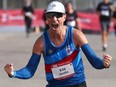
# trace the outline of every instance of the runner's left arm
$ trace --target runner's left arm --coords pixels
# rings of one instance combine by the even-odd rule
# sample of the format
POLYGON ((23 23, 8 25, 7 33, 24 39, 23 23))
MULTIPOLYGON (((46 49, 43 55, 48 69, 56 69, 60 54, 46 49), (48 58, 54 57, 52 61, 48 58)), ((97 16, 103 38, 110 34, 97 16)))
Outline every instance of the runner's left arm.
POLYGON ((40 55, 33 53, 27 65, 25 65, 27 66, 19 70, 14 71, 14 76, 12 78, 26 79, 27 79, 31 78, 34 74, 40 61, 41 55, 40 55))

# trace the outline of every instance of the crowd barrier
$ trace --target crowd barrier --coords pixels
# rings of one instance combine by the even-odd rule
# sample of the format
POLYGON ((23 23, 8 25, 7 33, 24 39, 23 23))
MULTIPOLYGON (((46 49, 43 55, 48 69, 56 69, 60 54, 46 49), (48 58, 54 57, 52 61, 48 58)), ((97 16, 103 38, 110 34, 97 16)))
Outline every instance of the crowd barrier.
MULTIPOLYGON (((21 9, 17 9, 13 10, 0 10, 0 26, 24 26, 24 19, 21 9)), ((81 28, 84 30, 101 31, 99 30, 101 30, 100 27, 99 18, 97 14, 92 12, 91 13, 89 12, 90 13, 84 12, 78 12, 78 15, 80 19, 81 24, 81 28)), ((44 25, 43 14, 44 10, 42 9, 35 9, 34 15, 33 18, 33 26, 38 26, 43 27, 44 25)), ((113 22, 111 22, 110 31, 113 31, 113 22)))

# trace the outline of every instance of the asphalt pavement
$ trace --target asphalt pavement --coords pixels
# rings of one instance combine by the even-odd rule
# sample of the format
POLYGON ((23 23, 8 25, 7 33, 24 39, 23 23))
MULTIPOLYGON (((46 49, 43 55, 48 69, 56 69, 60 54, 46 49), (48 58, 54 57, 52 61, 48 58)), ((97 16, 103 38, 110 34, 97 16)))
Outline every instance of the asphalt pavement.
MULTIPOLYGON (((26 38, 24 27, 0 27, 0 87, 45 87, 47 83, 45 77, 44 64, 43 57, 42 57, 38 68, 35 74, 31 79, 25 80, 18 79, 14 78, 9 78, 5 72, 4 70, 4 66, 8 63, 13 63, 14 65, 15 70, 19 69, 25 66, 30 58, 33 46, 33 45, 36 40, 42 33, 41 31, 39 34, 31 33, 29 37, 30 38, 26 38)), ((87 60, 84 54, 82 54, 85 68, 86 79, 88 87, 116 87, 116 50, 116 38, 112 33, 109 35, 108 44, 108 49, 107 53, 111 55, 113 59, 112 58, 112 63, 110 68, 109 69, 97 70, 92 67, 87 60)), ((101 35, 99 34, 84 34, 86 35, 89 42, 89 43, 97 55, 102 58, 103 53, 102 50, 101 39, 101 35)))

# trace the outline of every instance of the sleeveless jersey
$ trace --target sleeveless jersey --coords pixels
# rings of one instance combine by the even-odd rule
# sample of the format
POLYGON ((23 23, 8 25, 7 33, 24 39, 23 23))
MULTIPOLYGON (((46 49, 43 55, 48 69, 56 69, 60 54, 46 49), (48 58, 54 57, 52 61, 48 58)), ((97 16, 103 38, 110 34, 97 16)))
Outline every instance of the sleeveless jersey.
POLYGON ((64 42, 59 46, 55 46, 52 42, 49 35, 48 30, 44 32, 43 36, 44 44, 44 56, 43 54, 44 58, 45 65, 46 77, 47 82, 48 80, 48 85, 45 87, 63 87, 69 85, 79 84, 85 81, 85 77, 83 64, 81 56, 81 52, 80 48, 75 47, 73 37, 73 28, 69 26, 67 26, 66 32, 66 36, 64 42))

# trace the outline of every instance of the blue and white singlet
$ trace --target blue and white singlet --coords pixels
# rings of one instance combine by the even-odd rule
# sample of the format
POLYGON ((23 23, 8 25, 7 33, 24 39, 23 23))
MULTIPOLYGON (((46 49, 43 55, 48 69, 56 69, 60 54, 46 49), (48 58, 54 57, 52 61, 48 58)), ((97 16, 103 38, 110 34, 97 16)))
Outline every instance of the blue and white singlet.
POLYGON ((73 30, 75 29, 71 28, 73 27, 67 26, 66 33, 66 37, 63 43, 58 47, 53 44, 50 38, 48 31, 45 31, 43 35, 44 43, 44 58, 45 64, 46 78, 48 82, 48 85, 45 87, 63 87, 69 85, 79 84, 85 81, 85 77, 83 64, 82 59, 81 52, 80 48, 76 47, 74 43, 73 36, 73 30))

